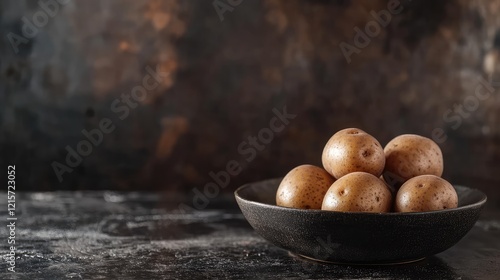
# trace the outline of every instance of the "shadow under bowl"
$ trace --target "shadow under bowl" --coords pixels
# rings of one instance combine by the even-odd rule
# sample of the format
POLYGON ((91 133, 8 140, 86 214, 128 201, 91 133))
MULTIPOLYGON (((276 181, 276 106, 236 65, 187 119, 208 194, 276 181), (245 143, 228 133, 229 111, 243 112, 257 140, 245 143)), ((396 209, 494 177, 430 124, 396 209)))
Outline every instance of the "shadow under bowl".
POLYGON ((459 198, 458 208, 427 212, 405 213, 384 213, 342 212, 291 208, 276 206, 275 197, 281 178, 243 185, 235 191, 236 200, 244 216, 257 233, 273 244, 303 257, 320 261, 355 264, 392 264, 412 262, 442 252, 451 247, 464 237, 476 222, 487 199, 483 192, 463 186, 454 186, 459 198))

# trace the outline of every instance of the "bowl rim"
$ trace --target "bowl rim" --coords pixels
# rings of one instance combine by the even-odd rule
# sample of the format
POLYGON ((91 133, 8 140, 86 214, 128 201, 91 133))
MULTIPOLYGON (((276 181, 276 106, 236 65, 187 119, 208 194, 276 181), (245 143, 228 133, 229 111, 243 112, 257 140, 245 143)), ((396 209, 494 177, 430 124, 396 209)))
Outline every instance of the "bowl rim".
POLYGON ((481 197, 481 199, 477 202, 449 209, 419 212, 387 212, 383 213, 365 212, 348 212, 314 209, 304 209, 287 207, 264 203, 244 198, 239 194, 242 190, 250 187, 256 184, 272 181, 277 181, 283 178, 278 178, 280 177, 255 182, 247 183, 239 187, 233 192, 236 199, 255 206, 285 211, 294 211, 306 213, 327 213, 347 215, 366 216, 419 216, 433 214, 437 214, 455 212, 482 207, 487 201, 487 197, 485 193, 478 189, 460 185, 452 185, 455 187, 465 188, 474 191, 478 192, 481 197))

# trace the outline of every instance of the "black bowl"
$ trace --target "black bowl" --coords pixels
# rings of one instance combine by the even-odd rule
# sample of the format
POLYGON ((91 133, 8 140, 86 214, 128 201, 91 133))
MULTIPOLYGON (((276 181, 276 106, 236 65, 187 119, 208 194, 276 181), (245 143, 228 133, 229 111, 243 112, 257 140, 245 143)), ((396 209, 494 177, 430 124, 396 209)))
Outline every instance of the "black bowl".
POLYGON ((412 262, 442 252, 457 243, 475 224, 487 199, 485 194, 478 190, 455 185, 459 200, 459 208, 428 212, 408 213, 378 213, 344 212, 296 209, 276 206, 275 195, 281 179, 273 179, 265 181, 247 184, 235 191, 236 200, 243 214, 253 228, 264 238, 273 244, 301 256, 315 260, 339 263, 376 264, 388 264, 412 262))

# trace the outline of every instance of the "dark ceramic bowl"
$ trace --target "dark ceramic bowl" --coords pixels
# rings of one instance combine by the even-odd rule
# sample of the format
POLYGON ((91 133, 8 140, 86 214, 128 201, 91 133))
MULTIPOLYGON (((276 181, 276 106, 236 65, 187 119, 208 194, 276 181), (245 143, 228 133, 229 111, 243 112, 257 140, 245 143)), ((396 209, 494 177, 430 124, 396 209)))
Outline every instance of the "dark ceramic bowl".
POLYGON ((273 244, 301 256, 315 260, 339 263, 380 264, 389 264, 411 262, 442 252, 457 243, 475 224, 487 199, 481 191, 461 186, 455 186, 459 200, 459 208, 429 212, 409 213, 375 213, 343 212, 297 209, 275 206, 275 195, 281 179, 274 179, 245 185, 235 191, 236 200, 243 214, 250 224, 260 235, 273 244))

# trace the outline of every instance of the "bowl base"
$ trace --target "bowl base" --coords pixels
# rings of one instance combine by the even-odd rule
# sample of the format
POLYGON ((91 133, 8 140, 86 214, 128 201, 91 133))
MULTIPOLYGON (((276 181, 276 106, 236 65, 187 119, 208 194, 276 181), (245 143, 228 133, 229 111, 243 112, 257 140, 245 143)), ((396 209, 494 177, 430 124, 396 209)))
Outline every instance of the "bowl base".
POLYGON ((295 254, 291 252, 288 252, 292 255, 300 257, 298 258, 303 258, 314 261, 324 263, 336 264, 341 265, 356 265, 365 266, 363 265, 370 266, 391 265, 400 265, 412 263, 421 261, 425 259, 425 257, 412 260, 398 261, 391 262, 387 262, 375 263, 377 262, 372 263, 356 262, 344 262, 330 261, 317 259, 310 257, 298 254, 295 254))

